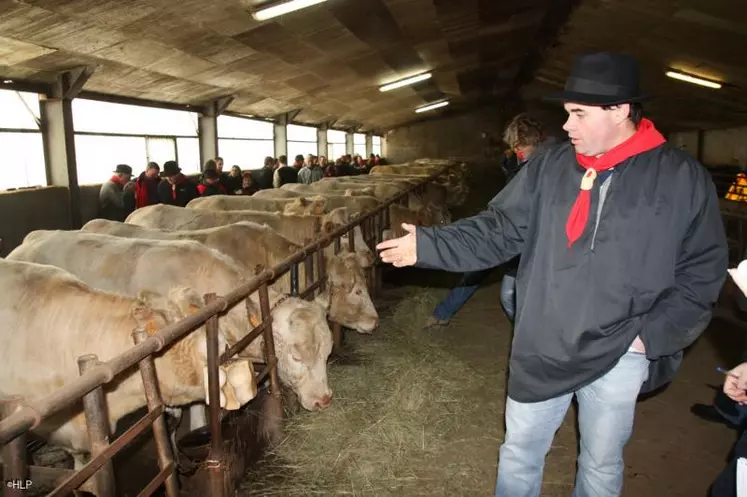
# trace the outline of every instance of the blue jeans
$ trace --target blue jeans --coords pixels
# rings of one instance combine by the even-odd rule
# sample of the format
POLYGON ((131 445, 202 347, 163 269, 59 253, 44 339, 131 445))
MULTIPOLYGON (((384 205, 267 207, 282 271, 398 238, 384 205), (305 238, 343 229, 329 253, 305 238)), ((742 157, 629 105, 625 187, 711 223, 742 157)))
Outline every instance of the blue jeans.
POLYGON ((440 320, 445 321, 450 319, 472 296, 477 290, 480 284, 490 273, 490 269, 481 271, 465 273, 457 286, 453 288, 446 298, 437 305, 433 312, 433 316, 440 320))
MULTIPOLYGON (((624 473, 623 450, 632 432, 636 401, 641 387, 648 375, 649 362, 644 353, 627 352, 612 370, 597 380, 575 392, 579 406, 580 453, 573 497, 617 497, 621 493, 624 473)), ((521 403, 507 398, 505 413, 506 425, 505 440, 500 449, 495 497, 539 497, 545 460, 555 434, 564 419, 574 393, 564 395, 538 403, 521 403)))

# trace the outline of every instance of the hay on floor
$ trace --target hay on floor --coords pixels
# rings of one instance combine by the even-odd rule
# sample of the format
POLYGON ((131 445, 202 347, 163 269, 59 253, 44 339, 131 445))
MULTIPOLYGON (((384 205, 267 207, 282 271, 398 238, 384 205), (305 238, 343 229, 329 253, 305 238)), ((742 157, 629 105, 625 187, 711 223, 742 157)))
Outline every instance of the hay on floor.
POLYGON ((353 356, 329 367, 329 381, 335 395, 330 409, 317 413, 300 412, 286 420, 285 439, 250 472, 239 496, 359 495, 483 495, 495 466, 495 451, 491 450, 486 462, 485 453, 471 454, 470 448, 476 444, 498 448, 500 416, 497 378, 480 376, 420 327, 446 290, 407 287, 395 291, 402 294, 401 301, 382 315, 381 335, 373 337, 350 336, 345 347, 353 356), (495 430, 486 430, 485 426, 495 426, 495 430))

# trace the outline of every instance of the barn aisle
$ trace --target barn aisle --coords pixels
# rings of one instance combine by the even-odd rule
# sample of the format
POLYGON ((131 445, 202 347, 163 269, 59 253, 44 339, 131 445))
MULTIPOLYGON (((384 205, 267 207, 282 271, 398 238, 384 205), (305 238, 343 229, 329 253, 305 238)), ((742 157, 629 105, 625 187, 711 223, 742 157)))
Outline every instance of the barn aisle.
MULTIPOLYGON (((285 441, 251 470, 239 495, 288 497, 312 495, 387 496, 491 496, 493 491, 497 452, 503 433, 504 390, 511 330, 499 304, 500 269, 496 271, 447 327, 436 331, 423 331, 421 326, 433 308, 455 282, 456 275, 407 268, 390 274, 390 287, 386 294, 388 306, 381 311, 381 331, 375 336, 346 335, 346 356, 330 364, 330 383, 334 391, 333 405, 321 413, 299 412, 288 419, 285 441)), ((678 378, 665 392, 639 404, 634 438, 627 448, 625 496, 701 496, 720 469, 735 435, 728 428, 695 419, 687 410, 693 402, 709 402, 713 394, 707 384, 718 384, 722 379, 714 367, 732 364, 739 334, 716 323, 692 349, 678 378)), ((572 408, 557 436, 546 465, 543 495, 551 497, 571 495, 577 446, 575 412, 572 408)), ((500 185, 497 170, 488 168, 473 175, 471 202, 459 215, 463 216, 481 209, 500 185)))

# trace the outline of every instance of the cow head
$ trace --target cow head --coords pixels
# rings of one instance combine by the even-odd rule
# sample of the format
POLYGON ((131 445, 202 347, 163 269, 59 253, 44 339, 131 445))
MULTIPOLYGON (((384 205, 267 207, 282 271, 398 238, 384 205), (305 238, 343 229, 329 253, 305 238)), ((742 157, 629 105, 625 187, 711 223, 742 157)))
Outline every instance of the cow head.
POLYGON ((283 213, 289 215, 324 215, 326 209, 327 199, 318 195, 308 199, 305 197, 298 197, 289 202, 285 205, 283 213))
POLYGON ((341 207, 334 209, 322 217, 322 232, 326 234, 331 232, 341 227, 349 222, 350 216, 347 207, 341 207))
POLYGON ((328 310, 329 318, 333 321, 362 333, 371 333, 378 327, 379 317, 368 292, 365 276, 362 267, 366 259, 356 252, 341 251, 340 253, 327 259, 327 288, 317 297, 316 301, 328 310))
MULTIPOLYGON (((195 291, 185 287, 175 287, 170 290, 167 296, 145 290, 140 292, 136 302, 130 310, 136 324, 151 336, 167 325, 175 323, 204 308, 203 298, 195 291)), ((202 326, 170 346, 163 358, 168 360, 170 374, 161 378, 165 397, 170 397, 168 381, 164 381, 166 376, 173 378, 189 387, 202 389, 204 397, 190 400, 208 400, 207 365, 207 343, 205 330, 202 326)), ((224 379, 221 384, 221 407, 228 409, 236 409, 256 396, 256 386, 251 362, 246 359, 219 367, 219 375, 224 379)), ((229 347, 224 333, 219 329, 218 338, 218 353, 222 353, 229 347)), ((172 385, 178 390, 178 385, 172 385)))
POLYGON ((325 311, 320 305, 299 298, 287 297, 272 310, 273 322, 273 335, 278 363, 278 373, 280 380, 296 393, 303 408, 311 411, 315 411, 326 408, 331 403, 332 393, 328 385, 327 372, 327 361, 332 349, 332 334, 327 323, 325 311))

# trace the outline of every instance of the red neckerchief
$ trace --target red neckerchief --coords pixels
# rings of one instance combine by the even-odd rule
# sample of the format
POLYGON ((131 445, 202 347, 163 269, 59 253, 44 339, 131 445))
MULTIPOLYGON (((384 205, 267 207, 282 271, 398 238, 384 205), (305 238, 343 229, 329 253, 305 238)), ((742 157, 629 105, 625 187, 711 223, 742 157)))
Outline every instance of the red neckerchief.
POLYGON ((591 202, 591 191, 598 172, 606 171, 631 157, 652 149, 666 142, 665 138, 658 132, 651 121, 644 118, 633 136, 605 153, 598 158, 576 154, 577 161, 587 172, 583 175, 578 196, 570 212, 566 225, 566 231, 569 249, 583 233, 588 221, 591 202))
POLYGON ((124 184, 120 178, 115 174, 110 179, 110 181, 121 186, 124 186, 124 184))

